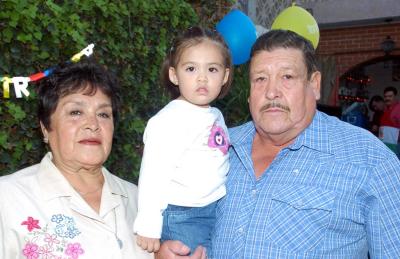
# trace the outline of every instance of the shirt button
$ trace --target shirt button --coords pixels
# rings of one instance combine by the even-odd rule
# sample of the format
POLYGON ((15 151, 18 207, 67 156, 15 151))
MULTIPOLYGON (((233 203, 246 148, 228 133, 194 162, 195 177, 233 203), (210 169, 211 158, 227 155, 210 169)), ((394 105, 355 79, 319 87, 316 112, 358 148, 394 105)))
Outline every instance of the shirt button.
POLYGON ((255 189, 251 191, 253 197, 255 197, 257 194, 257 189, 256 191, 255 189))
POLYGON ((293 174, 298 175, 299 174, 299 170, 298 169, 294 169, 293 172, 293 174))
POLYGON ((238 231, 241 235, 243 232, 243 228, 242 227, 238 229, 238 231))

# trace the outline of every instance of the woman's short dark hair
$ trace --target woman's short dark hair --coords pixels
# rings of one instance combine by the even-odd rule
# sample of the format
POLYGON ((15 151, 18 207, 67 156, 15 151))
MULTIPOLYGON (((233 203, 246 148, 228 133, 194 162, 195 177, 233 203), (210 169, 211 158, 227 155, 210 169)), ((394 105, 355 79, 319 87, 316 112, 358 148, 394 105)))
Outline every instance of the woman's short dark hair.
POLYGON ((51 130, 51 116, 55 111, 59 102, 62 97, 82 91, 87 95, 95 95, 97 90, 99 90, 111 99, 114 122, 115 123, 118 117, 120 105, 120 100, 119 89, 115 76, 107 70, 107 69, 90 58, 81 61, 77 63, 68 63, 56 68, 50 76, 41 81, 38 87, 38 96, 39 98, 38 113, 39 120, 47 130, 51 130))
POLYGON ((204 28, 196 26, 189 28, 181 35, 175 39, 163 63, 161 68, 160 77, 161 85, 165 87, 170 93, 172 98, 176 98, 180 96, 179 88, 170 81, 169 76, 169 67, 177 68, 176 67, 179 61, 184 50, 197 45, 201 43, 206 40, 208 40, 214 43, 218 46, 221 51, 222 56, 224 60, 224 66, 229 69, 229 74, 227 82, 223 85, 220 93, 217 98, 223 98, 228 92, 231 86, 233 79, 234 68, 232 60, 229 49, 223 38, 217 31, 204 28))
POLYGON ((270 30, 270 31, 260 36, 256 41, 252 47, 250 55, 251 58, 255 56, 258 52, 263 51, 271 51, 278 48, 284 48, 286 49, 291 48, 300 50, 303 54, 304 59, 307 69, 307 78, 310 79, 312 74, 318 70, 318 67, 314 48, 311 42, 298 34, 294 32, 287 30, 270 30))
POLYGON ((370 110, 375 111, 374 106, 373 108, 373 103, 376 102, 382 102, 383 104, 384 100, 381 96, 377 95, 376 95, 374 96, 370 99, 369 106, 369 108, 370 110))

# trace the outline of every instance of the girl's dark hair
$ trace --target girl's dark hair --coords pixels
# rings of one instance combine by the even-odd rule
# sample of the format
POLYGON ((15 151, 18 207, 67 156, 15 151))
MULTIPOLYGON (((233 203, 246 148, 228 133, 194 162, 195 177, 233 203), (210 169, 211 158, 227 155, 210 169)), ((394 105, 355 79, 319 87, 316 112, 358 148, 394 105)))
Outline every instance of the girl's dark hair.
POLYGON ((38 113, 39 120, 47 130, 51 130, 51 115, 54 113, 61 98, 74 93, 84 90, 86 95, 95 95, 97 90, 99 90, 111 99, 114 122, 115 124, 118 117, 120 105, 120 101, 119 88, 115 77, 102 66, 94 61, 93 59, 86 59, 76 63, 71 63, 65 64, 55 69, 53 73, 48 77, 41 81, 38 87, 38 96, 39 98, 38 113))
POLYGON ((250 55, 251 58, 255 56, 258 52, 263 51, 271 51, 277 48, 292 48, 300 50, 303 54, 304 59, 307 69, 307 78, 310 79, 313 72, 316 72, 318 69, 316 57, 314 48, 311 42, 298 34, 294 32, 287 30, 270 30, 270 31, 260 36, 256 41, 252 47, 250 55))
POLYGON ((184 33, 174 40, 173 44, 168 53, 162 65, 161 70, 160 77, 161 83, 170 93, 173 99, 180 97, 179 88, 170 81, 169 76, 169 71, 170 67, 176 68, 183 53, 186 49, 199 44, 206 40, 208 40, 216 44, 220 48, 222 55, 224 59, 224 64, 226 68, 229 68, 230 73, 227 82, 223 85, 220 93, 217 98, 223 98, 228 92, 231 86, 233 79, 233 65, 229 49, 221 35, 217 31, 213 30, 206 29, 201 27, 195 26, 196 27, 191 27, 184 32, 184 33))

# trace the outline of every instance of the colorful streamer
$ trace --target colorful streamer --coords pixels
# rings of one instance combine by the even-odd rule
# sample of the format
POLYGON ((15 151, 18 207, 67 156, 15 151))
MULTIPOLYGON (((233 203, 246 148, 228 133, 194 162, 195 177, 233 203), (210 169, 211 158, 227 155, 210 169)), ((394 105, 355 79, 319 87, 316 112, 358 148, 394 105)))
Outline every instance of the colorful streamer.
MULTIPOLYGON (((10 98, 10 84, 13 84, 16 98, 21 98, 24 96, 29 96, 30 94, 28 90, 28 86, 29 82, 34 82, 39 80, 52 74, 56 67, 53 67, 41 72, 36 73, 28 77, 21 77, 23 76, 16 77, 0 76, 0 80, 3 84, 3 98, 10 98)), ((90 44, 85 48, 78 53, 72 56, 72 57, 68 62, 72 62, 76 63, 84 56, 90 57, 93 53, 94 44, 90 44)))

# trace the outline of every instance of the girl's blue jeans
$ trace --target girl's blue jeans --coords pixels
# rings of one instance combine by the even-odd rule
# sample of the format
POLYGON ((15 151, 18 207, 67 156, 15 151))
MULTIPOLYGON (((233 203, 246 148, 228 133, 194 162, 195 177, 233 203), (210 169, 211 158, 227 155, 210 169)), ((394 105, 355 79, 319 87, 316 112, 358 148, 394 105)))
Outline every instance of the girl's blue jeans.
POLYGON ((161 242, 168 240, 178 240, 182 242, 190 248, 192 253, 199 245, 205 247, 208 255, 212 255, 211 246, 211 234, 214 228, 215 222, 215 210, 217 201, 203 207, 187 207, 172 205, 168 205, 163 214, 163 227, 162 231, 161 242))

